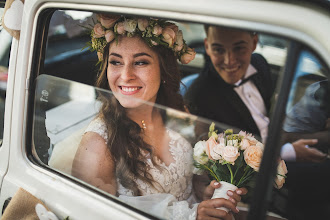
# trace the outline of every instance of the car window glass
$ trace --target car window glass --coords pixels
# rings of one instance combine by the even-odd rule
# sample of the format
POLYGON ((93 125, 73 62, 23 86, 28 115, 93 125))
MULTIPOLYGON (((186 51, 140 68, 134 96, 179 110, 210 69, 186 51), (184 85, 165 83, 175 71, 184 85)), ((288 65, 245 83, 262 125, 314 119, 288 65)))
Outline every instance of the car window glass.
MULTIPOLYGON (((1 44, 0 51, 0 147, 2 144, 4 123, 5 100, 6 98, 7 81, 8 75, 9 59, 10 49, 12 38, 8 32, 0 25, 0 40, 1 44)), ((0 8, 0 18, 2 18, 4 12, 4 8, 0 8)))
MULTIPOLYGON (((53 169, 75 178, 79 181, 83 180, 96 190, 107 192, 111 184, 102 181, 102 179, 95 178, 91 181, 84 180, 86 171, 75 168, 74 163, 81 163, 85 161, 76 161, 78 151, 82 138, 86 131, 92 131, 97 134, 106 139, 108 133, 105 133, 104 126, 100 121, 100 115, 103 99, 114 99, 113 94, 109 91, 102 90, 95 87, 43 74, 36 79, 35 102, 35 108, 33 124, 33 141, 36 152, 34 157, 46 165, 53 169), (61 93, 57 91, 71 91, 67 93, 61 93), (62 100, 68 100, 62 104, 62 100)), ((204 119, 199 119, 195 116, 169 108, 165 108, 161 106, 156 106, 157 110, 161 112, 164 119, 166 129, 164 133, 160 133, 161 136, 168 136, 171 154, 175 160, 171 163, 166 165, 158 161, 158 157, 153 159, 159 164, 152 168, 153 170, 157 169, 166 170, 166 175, 159 175, 159 170, 151 172, 161 184, 167 194, 158 194, 154 197, 139 197, 137 200, 130 196, 133 192, 123 186, 120 178, 124 179, 128 177, 125 173, 118 177, 118 193, 123 194, 118 197, 120 201, 160 218, 166 217, 165 212, 168 201, 175 201, 181 196, 185 200, 189 200, 193 199, 191 192, 192 183, 186 180, 191 178, 193 165, 192 154, 192 145, 197 142, 197 137, 195 133, 199 126, 204 127, 211 125, 211 121, 204 119), (176 187, 171 184, 166 184, 166 181, 173 182, 171 172, 176 172, 180 174, 176 187), (149 207, 159 202, 158 206, 149 207), (178 195, 174 198, 171 194, 178 195)), ((217 124, 217 128, 227 129, 226 125, 217 124)), ((97 153, 89 155, 90 158, 97 157, 97 153)), ((141 190, 147 186, 140 183, 141 190)), ((142 102, 139 100, 131 100, 131 102, 142 102)), ((156 192, 157 190, 150 188, 151 192, 156 192)), ((146 106, 151 104, 143 102, 146 106)), ((115 106, 108 106, 115 109, 115 106)))
MULTIPOLYGON (((96 177, 93 182, 87 181, 83 178, 84 172, 72 173, 72 165, 82 138, 90 123, 101 117, 102 100, 106 99, 111 100, 114 96, 111 91, 103 90, 94 86, 99 70, 97 53, 86 49, 82 50, 90 39, 90 33, 96 19, 95 13, 62 10, 56 10, 50 21, 45 56, 45 60, 42 73, 35 79, 33 127, 33 135, 34 157, 44 165, 56 170, 78 181, 86 182, 95 189, 108 193, 112 183, 105 183, 96 177)), ((268 134, 266 129, 270 121, 280 88, 279 84, 288 58, 287 53, 290 40, 264 33, 253 33, 258 35, 258 41, 251 59, 257 77, 249 89, 240 92, 247 97, 245 102, 240 101, 239 92, 233 91, 228 95, 220 97, 223 92, 216 90, 223 87, 210 85, 203 91, 197 94, 204 100, 205 105, 218 102, 219 104, 206 108, 207 112, 195 111, 187 104, 190 114, 174 110, 166 106, 156 105, 155 109, 160 112, 163 117, 167 131, 173 140, 179 140, 175 144, 182 146, 194 146, 200 140, 208 141, 211 122, 215 122, 215 129, 220 133, 232 128, 234 133, 245 131, 252 134, 250 145, 256 144, 255 139, 265 144, 268 134), (256 90, 260 91, 256 105, 250 103, 250 107, 245 106, 246 102, 251 102, 249 94, 253 94, 256 90), (224 110, 224 121, 218 120, 214 115, 224 110), (251 115, 251 109, 256 109, 259 115, 251 115), (253 117, 259 117, 260 124, 255 123, 253 117), (226 119, 232 119, 233 123, 226 119)), ((198 86, 194 85, 196 78, 211 73, 207 68, 211 61, 206 56, 204 44, 205 33, 203 24, 174 21, 183 32, 187 45, 194 48, 197 54, 195 60, 187 65, 179 65, 182 82, 180 91, 182 95, 186 95, 187 90, 198 86)), ((300 56, 286 110, 287 118, 291 110, 303 97, 307 87, 313 83, 328 78, 328 72, 310 51, 304 51, 300 56)), ((285 184, 281 190, 273 189, 272 202, 269 209, 271 216, 287 216, 288 188, 285 184)), ((115 179, 118 189, 117 194, 125 195, 118 198, 128 204, 160 217, 164 217, 160 212, 156 213, 140 204, 127 195, 131 195, 124 182, 115 179)), ((244 196, 240 208, 247 211, 253 191, 251 186, 249 195, 244 196)), ((198 180, 197 188, 193 189, 196 194, 200 193, 205 185, 209 184, 209 178, 198 180)), ((181 180, 170 187, 167 192, 182 191, 181 186, 188 183, 181 184, 181 180)), ((174 161, 182 161, 188 159, 180 157, 187 154, 181 153, 175 154, 173 149, 174 161)), ((157 181, 161 183, 169 183, 166 175, 159 175, 157 181)), ((102 123, 96 130, 101 130, 100 137, 106 140, 102 123)), ((219 74, 213 72, 211 83, 218 80, 219 74)), ((160 159, 160 166, 167 170, 171 163, 162 164, 160 159)), ((126 173, 120 174, 122 178, 129 177, 126 173)), ((187 199, 191 196, 187 193, 182 198, 187 199)), ((145 151, 144 156, 152 161, 145 151)), ((156 201, 165 201, 160 196, 156 201)), ((192 158, 193 151, 187 150, 192 158)), ((131 102, 140 102, 132 98, 131 102)), ((322 102, 321 106, 325 106, 327 102, 322 102)), ((108 108, 116 107, 113 103, 108 108)), ((289 144, 294 141, 288 139, 289 144)), ((91 154, 91 158, 98 154, 91 154)), ((141 120, 140 127, 144 126, 141 120)), ((159 202, 160 206, 165 204, 159 202)))
MULTIPOLYGON (((330 92, 329 79, 330 75, 329 68, 325 66, 319 58, 312 51, 305 49, 298 56, 298 61, 286 109, 286 115, 283 126, 283 143, 292 143, 294 151, 288 159, 287 166, 289 171, 287 181, 288 181, 287 190, 282 192, 282 199, 284 194, 288 198, 282 207, 286 212, 289 219, 307 219, 312 217, 317 211, 319 220, 329 218, 328 209, 326 208, 329 203, 328 199, 322 196, 328 194, 329 174, 330 163, 329 162, 329 119, 330 113, 329 109, 330 92), (307 184, 306 177, 312 181, 307 184), (304 189, 304 194, 300 192, 304 189), (307 208, 306 203, 309 204, 307 208)), ((285 151, 290 151, 289 148, 285 151)))

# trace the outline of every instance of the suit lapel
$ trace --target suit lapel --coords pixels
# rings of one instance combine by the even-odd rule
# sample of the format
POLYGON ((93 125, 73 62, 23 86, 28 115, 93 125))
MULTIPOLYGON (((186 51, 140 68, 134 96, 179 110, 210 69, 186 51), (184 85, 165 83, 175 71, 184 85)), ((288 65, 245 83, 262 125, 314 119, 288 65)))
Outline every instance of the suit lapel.
POLYGON ((259 130, 249 110, 243 102, 239 96, 233 89, 234 88, 228 88, 228 92, 224 94, 228 94, 230 95, 226 95, 225 98, 230 105, 231 106, 232 106, 235 111, 233 111, 238 113, 238 117, 242 120, 242 124, 246 125, 250 132, 257 132, 259 135, 259 130))
POLYGON ((267 97, 269 89, 267 88, 268 84, 266 86, 265 83, 266 83, 262 76, 258 71, 251 79, 256 86, 258 90, 261 95, 264 102, 266 108, 267 114, 269 114, 270 106, 270 101, 268 97, 267 97))
MULTIPOLYGON (((236 117, 241 119, 242 123, 242 126, 247 127, 249 132, 257 133, 258 134, 260 133, 258 128, 250 112, 239 96, 234 90, 232 86, 226 83, 218 74, 215 70, 213 66, 210 70, 211 74, 212 74, 214 87, 217 88, 216 93, 223 97, 226 101, 225 103, 229 103, 228 104, 233 110, 233 114, 239 114, 232 117, 236 117)), ((225 107, 227 106, 223 106, 221 107, 225 107)))

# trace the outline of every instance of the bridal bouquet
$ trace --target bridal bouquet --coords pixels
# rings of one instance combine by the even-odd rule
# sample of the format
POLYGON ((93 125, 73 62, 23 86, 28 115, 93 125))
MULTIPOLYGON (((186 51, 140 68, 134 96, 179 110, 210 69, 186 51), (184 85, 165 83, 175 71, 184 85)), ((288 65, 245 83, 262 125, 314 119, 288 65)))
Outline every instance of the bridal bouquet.
MULTIPOLYGON (((264 149, 264 145, 256 139, 251 134, 241 131, 237 134, 234 134, 232 129, 229 129, 224 132, 219 134, 214 130, 215 124, 211 123, 209 130, 209 139, 197 142, 194 147, 195 174, 201 174, 205 172, 211 176, 215 180, 221 183, 221 187, 215 191, 213 198, 226 198, 226 193, 228 189, 235 190, 238 188, 245 187, 250 183, 256 173, 259 169, 264 149), (223 189, 225 187, 230 187, 227 189, 223 189), (223 193, 223 195, 218 195, 219 193, 223 193)), ((277 173, 274 186, 278 188, 278 189, 282 187, 285 181, 285 175, 287 172, 286 166, 283 160, 281 160, 278 165, 277 173)))

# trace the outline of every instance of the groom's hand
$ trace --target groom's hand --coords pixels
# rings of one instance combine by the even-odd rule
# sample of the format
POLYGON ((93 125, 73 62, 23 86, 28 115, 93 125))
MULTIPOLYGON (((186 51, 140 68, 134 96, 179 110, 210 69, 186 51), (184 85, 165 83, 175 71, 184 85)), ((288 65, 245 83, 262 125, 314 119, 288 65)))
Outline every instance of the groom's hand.
MULTIPOLYGON (((227 193, 228 197, 229 195, 229 200, 236 205, 237 203, 241 201, 241 195, 245 195, 247 193, 247 189, 245 188, 240 188, 234 191, 228 190, 227 193)), ((208 200, 212 198, 215 189, 222 187, 220 186, 222 185, 218 182, 214 180, 205 188, 203 196, 203 201, 208 200)))
POLYGON ((316 139, 300 139, 292 143, 292 145, 296 153, 296 161, 299 162, 313 162, 318 163, 323 162, 326 158, 326 154, 320 151, 315 148, 309 146, 312 146, 316 144, 317 144, 318 140, 316 139))

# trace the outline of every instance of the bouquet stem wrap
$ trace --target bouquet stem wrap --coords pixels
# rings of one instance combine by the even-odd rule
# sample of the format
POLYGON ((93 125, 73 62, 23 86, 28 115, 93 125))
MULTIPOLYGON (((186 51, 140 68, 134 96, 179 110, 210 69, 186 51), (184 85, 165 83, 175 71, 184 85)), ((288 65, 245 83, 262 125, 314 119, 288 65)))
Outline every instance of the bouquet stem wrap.
MULTIPOLYGON (((220 188, 215 189, 214 193, 212 197, 212 199, 217 198, 222 198, 227 199, 230 197, 227 195, 227 191, 229 190, 234 191, 239 188, 238 187, 230 183, 223 181, 220 182, 221 186, 220 188)), ((228 209, 224 207, 221 207, 217 209, 219 209, 223 210, 227 212, 229 211, 228 209)))

